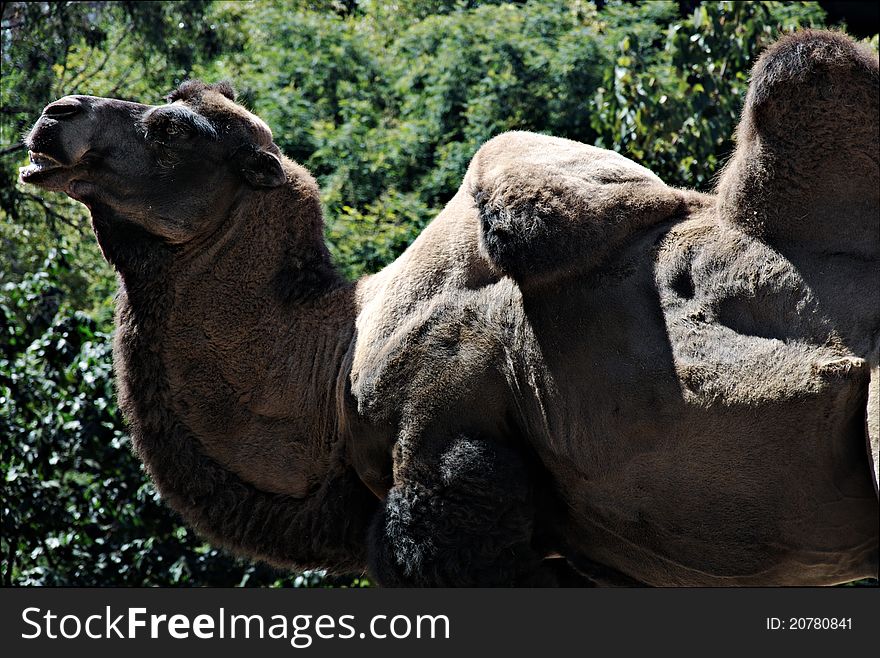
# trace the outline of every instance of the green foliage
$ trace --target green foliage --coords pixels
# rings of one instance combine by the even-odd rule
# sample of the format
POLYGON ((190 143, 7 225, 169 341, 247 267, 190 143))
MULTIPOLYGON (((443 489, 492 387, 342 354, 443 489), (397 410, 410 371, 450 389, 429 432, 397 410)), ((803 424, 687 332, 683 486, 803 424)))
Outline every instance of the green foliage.
MULTIPOLYGON (((598 136, 597 145, 616 150, 648 166, 669 184, 708 190, 723 161, 732 150, 733 129, 746 91, 750 66, 758 54, 781 34, 802 27, 823 27, 824 12, 817 5, 782 3, 711 2, 698 6, 688 20, 672 23, 662 29, 638 20, 640 7, 616 7, 608 29, 617 45, 614 66, 606 71, 591 117, 598 136)), ((652 3, 655 18, 668 17, 670 8, 663 9, 664 3, 652 3)))
POLYGON ((353 279, 378 270, 391 261, 414 240, 431 217, 431 210, 413 194, 403 195, 392 189, 388 191, 379 199, 366 205, 363 211, 344 204, 335 219, 327 228, 327 235, 332 255, 347 276, 353 279))
POLYGON ((817 3, 707 2, 683 16, 677 2, 607 2, 600 10, 585 0, 528 1, 422 0, 405 3, 376 0, 302 0, 298 2, 188 2, 3 3, 0 67, 0 416, 2 489, 2 576, 4 584, 115 585, 369 585, 362 579, 325 580, 319 572, 283 576, 264 566, 243 563, 201 542, 161 502, 134 457, 113 397, 110 347, 114 275, 101 257, 82 207, 59 195, 47 195, 16 184, 17 170, 28 159, 19 139, 47 103, 71 92, 155 102, 185 78, 232 79, 243 101, 268 122, 282 151, 308 167, 321 182, 329 245, 342 271, 351 278, 378 270, 399 255, 454 194, 476 148, 495 133, 516 129, 544 132, 612 148, 648 166, 669 183, 707 190, 728 153, 750 66, 758 52, 786 29, 825 24, 817 3))

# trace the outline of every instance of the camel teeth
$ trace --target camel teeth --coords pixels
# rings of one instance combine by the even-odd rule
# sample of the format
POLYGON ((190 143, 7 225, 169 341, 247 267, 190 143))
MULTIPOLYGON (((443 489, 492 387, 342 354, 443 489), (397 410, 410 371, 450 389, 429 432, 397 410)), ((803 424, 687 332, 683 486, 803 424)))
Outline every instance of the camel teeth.
POLYGON ((31 163, 38 168, 45 168, 55 166, 59 166, 62 164, 58 160, 46 154, 38 152, 29 151, 29 158, 31 163))

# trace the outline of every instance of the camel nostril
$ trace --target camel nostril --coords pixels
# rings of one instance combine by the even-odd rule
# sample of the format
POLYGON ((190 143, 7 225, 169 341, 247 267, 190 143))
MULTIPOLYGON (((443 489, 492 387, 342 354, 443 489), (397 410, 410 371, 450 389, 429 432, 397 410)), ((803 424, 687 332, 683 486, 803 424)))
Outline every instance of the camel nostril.
POLYGON ((51 118, 58 119, 70 117, 77 114, 82 111, 83 107, 79 101, 72 99, 65 99, 52 103, 44 108, 43 115, 51 118))

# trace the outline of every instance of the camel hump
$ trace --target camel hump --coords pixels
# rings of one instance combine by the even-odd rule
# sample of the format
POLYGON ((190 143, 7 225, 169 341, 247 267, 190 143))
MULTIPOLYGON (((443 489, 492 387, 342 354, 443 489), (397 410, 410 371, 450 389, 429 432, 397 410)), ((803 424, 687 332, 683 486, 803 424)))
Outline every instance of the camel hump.
POLYGON ((570 273, 582 272, 594 268, 624 242, 641 229, 657 224, 675 215, 684 205, 684 194, 666 185, 648 169, 614 152, 560 138, 524 132, 509 132, 494 138, 481 147, 472 160, 466 179, 467 188, 474 199, 480 219, 480 250, 499 269, 521 283, 549 282, 570 273))

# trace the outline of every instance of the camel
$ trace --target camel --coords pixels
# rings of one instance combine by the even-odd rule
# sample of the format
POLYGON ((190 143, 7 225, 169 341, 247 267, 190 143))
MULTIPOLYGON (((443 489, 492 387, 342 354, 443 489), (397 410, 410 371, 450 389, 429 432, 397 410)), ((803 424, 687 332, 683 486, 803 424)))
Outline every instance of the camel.
POLYGON ((787 35, 766 51, 755 65, 732 156, 712 194, 676 189, 619 154, 555 137, 516 132, 496 136, 477 151, 458 192, 402 255, 380 272, 349 283, 336 272, 325 244, 317 183, 305 169, 281 154, 266 123, 239 105, 229 84, 188 81, 157 106, 82 95, 67 96, 48 105, 26 139, 33 163, 19 172, 22 181, 67 194, 88 207, 99 246, 119 275, 114 356, 118 396, 136 451, 164 499, 207 539, 240 554, 291 569, 324 568, 337 573, 365 571, 383 586, 724 585, 827 585, 878 575, 877 444, 880 259, 877 56, 840 33, 816 31, 787 35))

